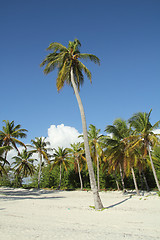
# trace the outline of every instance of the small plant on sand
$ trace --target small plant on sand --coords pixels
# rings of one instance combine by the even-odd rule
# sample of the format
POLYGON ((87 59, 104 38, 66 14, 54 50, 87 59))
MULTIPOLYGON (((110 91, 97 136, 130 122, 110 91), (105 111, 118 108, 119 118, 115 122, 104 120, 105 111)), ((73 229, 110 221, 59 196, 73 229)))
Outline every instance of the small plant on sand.
MULTIPOLYGON (((97 211, 102 211, 108 208, 104 208, 96 210, 97 211)), ((93 206, 88 206, 91 208, 95 210, 95 207, 93 206)))

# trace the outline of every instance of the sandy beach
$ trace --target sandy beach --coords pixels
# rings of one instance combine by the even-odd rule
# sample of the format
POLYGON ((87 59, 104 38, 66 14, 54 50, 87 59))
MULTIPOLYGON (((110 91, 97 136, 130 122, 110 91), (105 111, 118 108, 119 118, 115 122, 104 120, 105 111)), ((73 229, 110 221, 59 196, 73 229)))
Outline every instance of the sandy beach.
POLYGON ((149 240, 160 239, 160 198, 153 192, 149 194, 145 192, 144 196, 137 196, 131 193, 124 195, 120 192, 114 191, 100 193, 104 206, 106 209, 102 211, 96 211, 89 206, 93 206, 93 199, 91 191, 63 191, 15 189, 2 187, 0 190, 0 240, 34 240, 38 239, 43 240, 59 239, 68 240, 78 240, 82 239, 85 240, 89 239, 93 240, 102 239, 100 240, 109 239, 119 240, 124 239, 134 240, 141 239, 149 240))

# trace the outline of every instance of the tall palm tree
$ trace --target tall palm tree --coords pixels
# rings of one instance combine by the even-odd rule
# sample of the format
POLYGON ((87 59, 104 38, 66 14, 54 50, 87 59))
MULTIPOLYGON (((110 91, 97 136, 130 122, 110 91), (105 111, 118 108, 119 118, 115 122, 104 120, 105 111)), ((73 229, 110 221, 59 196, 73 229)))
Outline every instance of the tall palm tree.
POLYGON ((102 149, 100 143, 100 139, 102 139, 102 135, 100 135, 100 129, 97 129, 95 125, 90 124, 89 127, 88 135, 89 143, 91 151, 92 158, 96 160, 95 161, 97 166, 97 180, 98 190, 100 190, 99 172, 99 156, 98 152, 100 151, 101 153, 102 149))
POLYGON ((54 166, 58 165, 60 168, 60 173, 59 184, 58 188, 59 190, 61 186, 62 174, 62 167, 63 165, 65 169, 67 172, 67 170, 69 166, 68 156, 68 152, 67 148, 64 148, 64 149, 60 147, 59 146, 57 151, 54 147, 53 151, 54 149, 55 153, 53 155, 54 158, 53 163, 51 167, 51 171, 52 170, 54 166))
POLYGON ((33 161, 36 159, 31 158, 31 157, 33 153, 29 152, 28 153, 26 149, 25 149, 18 155, 20 156, 15 156, 11 158, 15 160, 16 161, 11 164, 13 164, 15 169, 15 172, 19 177, 20 175, 21 183, 24 176, 25 177, 32 176, 34 172, 35 168, 34 169, 33 161))
POLYGON ((49 145, 50 145, 50 143, 45 141, 45 138, 41 137, 36 137, 35 140, 31 140, 32 144, 33 145, 28 145, 33 148, 35 149, 32 150, 28 152, 34 153, 38 153, 39 157, 39 165, 38 180, 38 188, 40 188, 41 173, 42 169, 42 158, 48 162, 49 164, 49 156, 47 152, 47 150, 49 150, 51 149, 46 147, 49 145))
MULTIPOLYGON (((19 155, 19 151, 17 147, 17 144, 21 146, 22 146, 26 147, 24 143, 17 139, 20 138, 25 138, 27 130, 25 129, 21 129, 21 125, 19 124, 15 126, 14 121, 9 122, 8 120, 3 120, 3 122, 7 125, 3 126, 3 131, 0 131, 0 139, 2 142, 2 146, 10 146, 16 149, 19 155)), ((5 161, 7 157, 7 150, 5 153, 5 161)))
POLYGON ((44 73, 47 74, 54 70, 56 68, 58 69, 57 86, 57 90, 60 91, 66 83, 67 84, 73 87, 76 96, 80 111, 82 121, 83 133, 84 137, 85 151, 88 167, 90 179, 90 183, 94 198, 95 209, 102 209, 103 205, 100 198, 96 182, 92 163, 89 148, 87 129, 86 120, 84 110, 81 99, 79 94, 80 88, 84 81, 84 77, 82 71, 83 71, 91 82, 91 73, 83 63, 78 59, 86 60, 90 60, 94 62, 99 64, 100 62, 99 58, 92 54, 80 53, 80 48, 81 44, 77 38, 73 42, 69 41, 68 48, 59 43, 55 42, 51 43, 47 50, 54 51, 48 55, 41 64, 41 66, 45 65, 44 73))
POLYGON ((73 158, 74 162, 74 165, 76 170, 78 169, 79 178, 80 180, 81 190, 83 190, 83 183, 81 174, 81 170, 84 164, 84 160, 85 162, 86 160, 83 155, 84 153, 83 149, 81 147, 81 143, 79 142, 77 143, 70 144, 71 146, 71 148, 68 148, 68 152, 70 153, 72 158, 73 158))
POLYGON ((133 115, 129 120, 130 125, 134 128, 135 132, 135 135, 131 138, 134 139, 134 143, 132 147, 141 146, 141 150, 143 153, 143 158, 145 158, 148 153, 149 155, 149 156, 153 173, 158 190, 160 191, 160 186, 156 173, 153 161, 151 155, 151 149, 158 141, 158 137, 157 139, 158 134, 154 133, 154 130, 159 127, 160 121, 156 122, 153 126, 150 121, 150 117, 152 110, 152 108, 149 113, 143 112, 139 112, 133 115))

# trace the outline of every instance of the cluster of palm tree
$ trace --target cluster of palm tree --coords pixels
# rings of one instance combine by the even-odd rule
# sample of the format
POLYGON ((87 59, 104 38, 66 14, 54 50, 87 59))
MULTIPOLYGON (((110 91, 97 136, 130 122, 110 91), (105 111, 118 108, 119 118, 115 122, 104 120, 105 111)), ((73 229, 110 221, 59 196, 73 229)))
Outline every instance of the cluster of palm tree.
MULTIPOLYGON (((148 113, 144 113, 140 112, 135 114, 127 121, 120 119, 116 119, 113 123, 113 125, 107 125, 105 129, 106 135, 100 135, 100 129, 97 129, 94 125, 90 124, 87 134, 89 143, 89 147, 97 185, 99 190, 101 189, 100 182, 100 171, 107 171, 107 174, 112 174, 114 177, 117 185, 117 189, 120 190, 121 186, 123 191, 125 191, 125 176, 132 175, 135 188, 138 195, 139 195, 139 190, 135 174, 135 170, 138 170, 141 183, 145 182, 146 190, 149 191, 149 185, 145 173, 145 168, 151 168, 153 173, 158 190, 160 191, 160 187, 154 165, 159 166, 160 155, 159 146, 160 142, 158 136, 154 131, 159 125, 159 121, 153 125, 150 122, 151 111, 148 113), (120 175, 121 183, 118 180, 120 175)), ((31 140, 32 145, 26 145, 18 139, 27 137, 26 136, 27 129, 22 129, 20 124, 15 126, 14 122, 4 121, 5 125, 0 133, 0 176, 7 174, 6 166, 10 164, 6 157, 9 150, 16 149, 17 155, 12 157, 13 161, 11 169, 18 178, 19 186, 22 186, 22 180, 29 176, 33 176, 36 172, 38 176, 38 183, 37 187, 40 188, 42 171, 43 167, 47 165, 50 166, 50 173, 57 165, 59 168, 59 184, 56 189, 61 189, 62 173, 62 168, 66 171, 73 166, 79 177, 79 184, 82 191, 83 189, 83 177, 81 173, 82 169, 88 172, 88 167, 85 153, 84 142, 72 143, 69 148, 58 147, 58 149, 50 148, 50 144, 44 137, 36 137, 35 140, 31 140), (22 147, 21 151, 18 149, 17 145, 22 147)), ((78 136, 83 138, 83 135, 78 136)))
POLYGON ((150 117, 151 111, 148 113, 144 113, 140 112, 133 115, 127 122, 121 119, 116 119, 112 125, 108 125, 105 130, 108 133, 112 135, 104 139, 104 143, 108 145, 105 150, 106 159, 112 171, 116 172, 119 171, 121 176, 122 181, 123 191, 125 189, 124 182, 124 175, 132 174, 135 188, 139 196, 139 192, 134 172, 134 168, 137 168, 141 177, 143 177, 147 190, 149 189, 144 172, 144 171, 147 166, 151 166, 152 170, 158 190, 160 191, 160 187, 156 173, 152 157, 151 152, 155 146, 159 144, 159 140, 158 135, 154 131, 159 125, 160 121, 156 122, 153 126, 150 122, 150 117))
POLYGON ((61 175, 62 165, 67 170, 69 166, 69 157, 71 158, 70 162, 75 161, 78 167, 79 175, 80 173, 80 166, 82 162, 82 158, 85 159, 84 155, 84 151, 82 151, 80 147, 80 143, 72 144, 71 145, 72 148, 66 148, 58 147, 58 149, 52 148, 47 147, 51 144, 45 141, 46 139, 42 137, 36 137, 35 140, 31 140, 32 145, 26 145, 18 138, 25 138, 27 130, 21 128, 21 125, 16 125, 15 127, 14 121, 11 122, 4 120, 5 125, 0 133, 0 175, 7 174, 5 167, 6 165, 10 165, 9 161, 7 161, 7 152, 13 149, 16 149, 18 155, 11 157, 14 161, 12 164, 13 168, 10 168, 15 171, 15 174, 19 177, 20 185, 22 185, 22 179, 25 177, 32 176, 37 169, 38 173, 38 188, 40 187, 41 175, 42 171, 42 167, 44 163, 43 161, 44 159, 47 163, 52 165, 50 171, 52 171, 53 167, 57 165, 60 167, 60 180, 58 190, 61 186, 61 182, 62 174, 61 175), (17 144, 23 147, 22 151, 20 152, 17 146, 17 144), (39 159, 39 164, 35 164, 33 163, 39 159), (54 154, 51 154, 52 149, 54 154), (36 153, 35 157, 32 156, 36 153), (29 150, 26 149, 29 148, 29 150))
MULTIPOLYGON (((118 190, 120 190, 120 184, 122 188, 125 192, 125 186, 124 177, 131 174, 133 178, 133 181, 138 195, 139 193, 138 187, 135 175, 135 169, 138 170, 141 183, 145 182, 146 190, 149 190, 149 185, 146 180, 145 171, 147 167, 151 168, 153 173, 158 190, 160 191, 159 181, 158 180, 155 169, 154 164, 158 164, 159 156, 157 152, 151 150, 158 148, 159 140, 158 135, 154 131, 159 125, 159 121, 152 126, 150 122, 150 117, 151 111, 148 113, 144 113, 140 112, 134 115, 127 121, 120 119, 116 119, 112 125, 108 125, 105 129, 106 135, 100 135, 100 129, 97 129, 94 125, 90 124, 87 134, 88 135, 90 152, 97 182, 98 190, 101 188, 100 183, 99 174, 101 169, 102 171, 107 170, 108 174, 112 174, 115 178, 118 190), (121 185, 118 180, 118 176, 121 176, 121 185)), ((15 126, 14 122, 4 121, 3 131, 0 131, 0 175, 7 174, 5 166, 11 164, 7 160, 7 152, 14 148, 17 150, 17 156, 11 157, 14 161, 12 164, 14 172, 19 177, 20 185, 22 185, 22 179, 26 177, 31 176, 36 172, 38 172, 38 188, 40 187, 41 181, 42 167, 44 166, 44 162, 50 165, 50 171, 52 171, 55 166, 59 166, 59 184, 57 188, 60 190, 62 178, 62 168, 67 171, 73 164, 74 166, 75 172, 78 172, 81 190, 83 190, 83 178, 81 172, 83 168, 87 172, 87 165, 84 146, 84 142, 72 143, 69 148, 58 147, 58 149, 50 148, 50 144, 44 137, 35 138, 35 140, 31 140, 31 145, 26 145, 17 138, 22 138, 26 137, 27 129, 21 129, 20 125, 15 126), (17 146, 17 144, 24 147, 21 152, 20 152, 17 146)))

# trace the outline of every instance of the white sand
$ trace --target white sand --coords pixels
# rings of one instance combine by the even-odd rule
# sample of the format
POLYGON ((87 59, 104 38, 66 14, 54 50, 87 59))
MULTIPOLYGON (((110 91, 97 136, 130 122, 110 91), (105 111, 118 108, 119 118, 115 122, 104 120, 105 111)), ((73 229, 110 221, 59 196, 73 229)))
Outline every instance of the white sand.
POLYGON ((111 240, 119 240, 123 239, 128 240, 137 240, 141 239, 150 240, 160 239, 160 198, 152 192, 152 195, 147 197, 146 196, 140 197, 136 196, 124 195, 120 192, 101 192, 100 195, 104 205, 107 209, 100 211, 95 211, 88 206, 93 205, 93 198, 91 192, 71 191, 61 191, 29 190, 5 188, 0 188, 0 239, 3 240, 51 240, 55 239, 60 240, 111 240))

